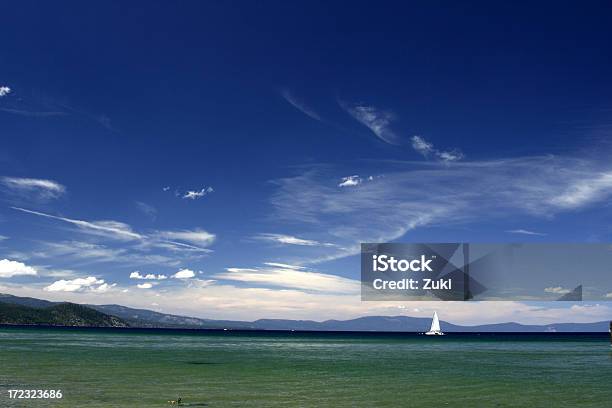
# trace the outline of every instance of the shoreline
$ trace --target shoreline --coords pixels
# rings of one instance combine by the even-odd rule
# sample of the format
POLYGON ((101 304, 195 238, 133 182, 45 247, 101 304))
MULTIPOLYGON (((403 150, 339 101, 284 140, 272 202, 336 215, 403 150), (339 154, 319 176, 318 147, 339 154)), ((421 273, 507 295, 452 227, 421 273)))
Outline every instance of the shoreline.
MULTIPOLYGON (((328 335, 365 336, 374 337, 378 336, 407 337, 419 336, 425 338, 422 332, 394 331, 351 331, 315 330, 239 329, 194 328, 142 327, 65 326, 53 325, 0 324, 0 329, 37 329, 67 331, 117 332, 130 333, 154 333, 159 334, 163 333, 190 334, 237 334, 264 335, 268 334, 285 335, 328 335)), ((485 331, 481 332, 459 331, 446 331, 450 337, 459 337, 480 336, 484 337, 499 336, 519 336, 550 337, 561 336, 565 337, 576 336, 609 337, 609 333, 604 331, 590 332, 548 332, 526 331, 522 332, 504 331, 485 331)))

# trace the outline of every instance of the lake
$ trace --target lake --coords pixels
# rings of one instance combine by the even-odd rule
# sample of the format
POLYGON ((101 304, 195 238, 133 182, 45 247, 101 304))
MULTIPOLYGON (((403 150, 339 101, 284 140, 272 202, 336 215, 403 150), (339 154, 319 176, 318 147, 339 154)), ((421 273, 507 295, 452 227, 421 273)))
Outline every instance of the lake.
POLYGON ((612 407, 612 352, 608 334, 449 334, 440 338, 411 334, 200 331, 33 328, 0 328, 0 407, 163 407, 180 396, 187 407, 440 407, 612 407), (64 398, 57 400, 17 400, 8 398, 8 389, 36 389, 61 390, 64 398))

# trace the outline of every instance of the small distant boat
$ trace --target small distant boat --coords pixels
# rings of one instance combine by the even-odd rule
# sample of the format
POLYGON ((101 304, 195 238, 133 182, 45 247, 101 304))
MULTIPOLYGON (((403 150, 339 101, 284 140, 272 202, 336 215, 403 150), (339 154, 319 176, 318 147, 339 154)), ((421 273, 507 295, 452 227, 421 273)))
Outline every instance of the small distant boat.
POLYGON ((436 336, 441 336, 445 334, 441 331, 438 317, 437 312, 434 312, 431 327, 429 331, 425 333, 425 335, 436 336))

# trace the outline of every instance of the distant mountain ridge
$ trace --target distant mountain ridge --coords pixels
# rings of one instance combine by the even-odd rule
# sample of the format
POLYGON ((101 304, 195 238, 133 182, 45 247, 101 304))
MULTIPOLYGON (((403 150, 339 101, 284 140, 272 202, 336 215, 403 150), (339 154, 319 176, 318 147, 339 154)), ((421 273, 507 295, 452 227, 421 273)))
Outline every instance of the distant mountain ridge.
MULTIPOLYGON (((268 330, 321 331, 353 331, 424 332, 428 330, 431 322, 431 318, 422 318, 403 316, 368 316, 347 320, 329 320, 321 322, 308 320, 260 319, 253 322, 205 319, 161 313, 145 309, 137 309, 119 305, 72 305, 84 308, 108 317, 117 319, 127 326, 132 327, 171 328, 216 329, 268 330)), ((513 322, 470 326, 463 326, 441 321, 442 330, 446 332, 607 332, 609 328, 609 321, 603 321, 591 323, 559 323, 543 325, 525 325, 513 322)), ((0 294, 0 304, 10 304, 41 309, 54 307, 68 303, 52 302, 40 299, 0 294)))

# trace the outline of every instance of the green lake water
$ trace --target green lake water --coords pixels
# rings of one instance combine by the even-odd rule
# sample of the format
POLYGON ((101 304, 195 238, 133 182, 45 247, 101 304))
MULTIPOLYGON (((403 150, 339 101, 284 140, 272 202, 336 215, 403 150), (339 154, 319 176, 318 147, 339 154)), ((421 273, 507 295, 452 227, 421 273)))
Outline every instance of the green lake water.
POLYGON ((607 334, 564 335, 450 334, 444 337, 380 334, 202 332, 82 330, 26 328, 0 328, 0 407, 165 407, 180 394, 186 407, 524 407, 612 407, 612 351, 607 334), (60 400, 12 400, 8 398, 8 389, 61 389, 64 397, 60 400))

